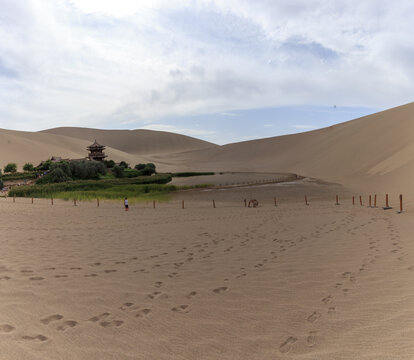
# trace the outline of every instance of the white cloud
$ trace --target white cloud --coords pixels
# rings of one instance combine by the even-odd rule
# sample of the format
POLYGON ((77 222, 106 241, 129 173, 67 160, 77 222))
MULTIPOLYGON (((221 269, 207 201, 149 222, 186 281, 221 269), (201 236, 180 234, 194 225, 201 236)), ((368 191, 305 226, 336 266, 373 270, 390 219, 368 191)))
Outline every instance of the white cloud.
POLYGON ((414 3, 410 0, 392 2, 381 0, 327 2, 322 0, 258 1, 241 0, 149 1, 121 0, 27 0, 23 2, 0 1, 0 126, 30 130, 56 126, 71 125, 116 127, 120 124, 157 122, 164 117, 213 113, 231 117, 232 110, 305 104, 332 105, 340 102, 344 106, 364 106, 383 108, 409 102, 414 91, 412 22, 408 15, 414 11, 414 3))
POLYGON ((310 125, 302 125, 298 124, 293 126, 295 127, 293 128, 307 130, 316 129, 317 127, 318 126, 310 125))
POLYGON ((168 124, 151 124, 140 127, 140 129, 154 130, 159 131, 163 131, 177 133, 186 135, 191 136, 201 136, 214 135, 215 133, 214 131, 202 130, 190 128, 185 128, 168 124))

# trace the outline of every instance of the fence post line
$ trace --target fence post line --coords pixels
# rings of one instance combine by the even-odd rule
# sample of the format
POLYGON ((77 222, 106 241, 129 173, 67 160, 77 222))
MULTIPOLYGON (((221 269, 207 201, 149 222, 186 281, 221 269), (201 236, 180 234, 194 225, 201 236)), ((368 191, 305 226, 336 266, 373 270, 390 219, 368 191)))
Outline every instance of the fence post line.
POLYGON ((13 196, 13 203, 15 203, 15 200, 16 196, 14 194, 13 196))
POLYGON ((244 206, 247 207, 247 201, 248 200, 244 199, 244 206))
POLYGON ((278 198, 274 197, 274 206, 277 206, 277 199, 278 198))
POLYGON ((377 196, 375 193, 374 198, 374 208, 378 207, 376 205, 377 200, 377 196))
POLYGON ((361 207, 363 205, 362 202, 362 196, 361 195, 359 196, 360 202, 361 207))
POLYGON ((184 204, 184 200, 182 200, 182 209, 186 208, 185 207, 184 204))
POLYGON ((155 210, 156 207, 156 203, 154 199, 153 201, 153 207, 155 210))
POLYGON ((213 208, 216 208, 215 204, 215 200, 213 200, 213 208))
POLYGON ((99 199, 98 197, 97 199, 97 207, 99 207, 100 206, 99 199))
POLYGON ((34 198, 32 197, 31 202, 33 205, 34 201, 34 198))
POLYGON ((388 210, 393 208, 389 206, 389 198, 387 193, 386 196, 386 203, 384 208, 383 206, 383 210, 388 210))
POLYGON ((53 198, 51 198, 51 205, 53 205, 53 198))
POLYGON ((307 195, 305 195, 305 196, 305 205, 310 205, 308 204, 307 195))
POLYGON ((371 204, 371 195, 369 195, 369 206, 367 207, 372 207, 371 204))
POLYGON ((336 201, 335 205, 340 205, 339 202, 339 197, 340 196, 336 195, 336 201))
POLYGON ((355 198, 353 195, 352 200, 352 205, 355 205, 355 198))
POLYGON ((403 211, 403 198, 402 194, 399 195, 400 205, 400 209, 399 213, 402 213, 403 211))

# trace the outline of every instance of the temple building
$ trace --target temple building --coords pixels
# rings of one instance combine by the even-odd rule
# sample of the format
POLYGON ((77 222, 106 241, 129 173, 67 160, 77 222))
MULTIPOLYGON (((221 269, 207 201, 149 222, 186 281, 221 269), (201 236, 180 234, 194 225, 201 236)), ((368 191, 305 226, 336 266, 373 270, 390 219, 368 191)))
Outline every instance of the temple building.
POLYGON ((88 158, 89 160, 102 161, 108 156, 104 154, 105 146, 100 144, 95 140, 95 142, 91 145, 87 147, 88 152, 89 150, 88 158))

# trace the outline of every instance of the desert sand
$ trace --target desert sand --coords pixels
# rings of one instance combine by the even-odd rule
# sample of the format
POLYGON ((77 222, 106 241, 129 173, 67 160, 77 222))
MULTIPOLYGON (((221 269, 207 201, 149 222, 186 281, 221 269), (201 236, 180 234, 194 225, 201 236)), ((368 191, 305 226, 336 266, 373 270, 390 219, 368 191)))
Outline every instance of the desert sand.
POLYGON ((155 162, 159 171, 216 171, 217 175, 173 180, 178 184, 211 183, 213 188, 178 192, 168 203, 133 204, 127 213, 121 203, 101 202, 99 209, 94 202, 81 202, 75 207, 71 202, 40 200, 0 198, 1 227, 0 292, 0 358, 8 360, 45 359, 182 359, 256 359, 381 360, 414 359, 414 243, 411 236, 414 219, 414 158, 412 134, 414 129, 414 103, 317 131, 219 146, 180 135, 158 132, 58 128, 36 133, 0 130, 0 166, 13 160, 21 166, 27 161, 36 163, 51 156, 78 158, 86 156, 86 147, 95 139, 108 146, 107 153, 114 161, 155 162), (258 199, 259 208, 244 208, 244 199, 258 199), (397 214, 399 193, 404 193, 404 213, 397 214), (389 193, 393 209, 383 211, 385 193, 389 193), (369 194, 377 196, 377 208, 367 208, 369 194), (284 178, 286 182, 274 183, 268 180, 284 178), (340 205, 335 205, 335 195, 339 195, 340 205), (360 194, 363 198, 363 206, 359 205, 360 194), (303 203, 305 194, 310 205, 303 203))
POLYGON ((413 211, 399 214, 394 210, 352 205, 350 193, 338 185, 328 185, 305 179, 295 183, 183 192, 167 203, 133 204, 127 213, 119 203, 103 202, 99 208, 93 202, 82 202, 76 207, 68 202, 36 199, 33 205, 29 199, 0 199, 2 236, 0 321, 0 352, 4 359, 286 359, 412 359, 414 355, 414 289, 412 279, 414 272, 414 244, 412 240, 413 211), (259 199, 259 208, 244 208, 243 199, 247 195, 259 199), (340 206, 333 205, 336 192, 340 194, 340 206), (309 205, 304 205, 303 193, 308 193, 309 205), (276 208, 272 201, 277 194, 279 201, 276 208), (181 208, 181 199, 185 199, 185 209, 181 208), (216 199, 216 208, 212 207, 212 199, 216 199))

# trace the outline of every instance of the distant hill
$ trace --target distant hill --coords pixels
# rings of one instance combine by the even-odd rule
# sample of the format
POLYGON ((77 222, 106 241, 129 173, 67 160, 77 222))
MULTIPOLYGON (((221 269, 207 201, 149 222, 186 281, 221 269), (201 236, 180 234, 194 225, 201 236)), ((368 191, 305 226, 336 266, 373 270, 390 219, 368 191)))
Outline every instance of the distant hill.
POLYGON ((98 142, 115 149, 131 154, 159 154, 177 152, 182 152, 191 150, 212 148, 217 146, 217 145, 195 138, 178 134, 166 132, 149 130, 104 130, 88 128, 70 127, 60 127, 42 131, 41 133, 45 133, 57 135, 61 135, 77 139, 87 140, 91 142, 96 139, 98 142))

